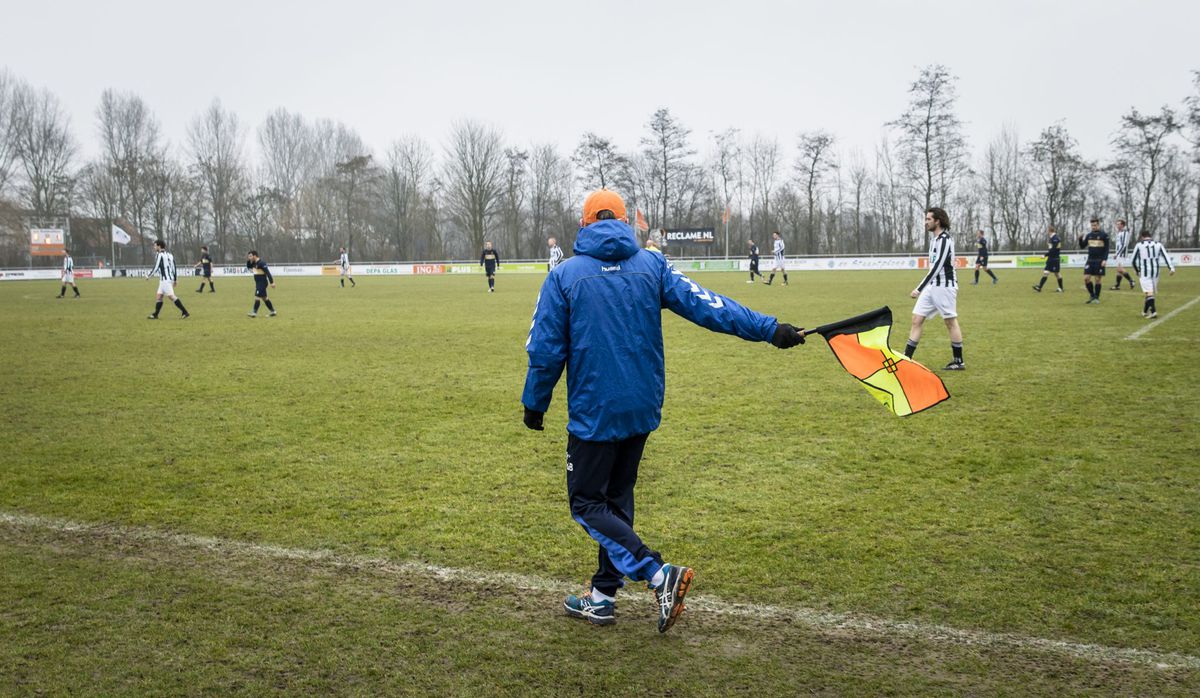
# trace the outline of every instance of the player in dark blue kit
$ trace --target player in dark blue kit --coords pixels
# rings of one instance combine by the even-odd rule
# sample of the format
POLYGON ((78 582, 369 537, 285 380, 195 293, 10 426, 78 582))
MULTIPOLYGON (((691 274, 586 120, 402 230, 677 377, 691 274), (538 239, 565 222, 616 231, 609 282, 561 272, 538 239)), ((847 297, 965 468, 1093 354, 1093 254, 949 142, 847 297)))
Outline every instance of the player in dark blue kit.
POLYGON ((495 286, 495 274, 497 267, 500 263, 500 259, 498 254, 493 248, 491 241, 486 241, 485 246, 481 254, 480 265, 484 267, 488 283, 489 293, 493 293, 495 286))
POLYGON ((247 317, 256 318, 261 303, 265 303, 271 317, 276 316, 276 312, 267 292, 268 284, 271 288, 275 287, 274 279, 266 263, 258 255, 257 251, 251 250, 247 256, 247 268, 254 275, 255 287, 254 295, 255 299, 252 312, 247 317))
POLYGON ((756 275, 765 282, 765 279, 759 270, 760 260, 760 255, 758 246, 752 240, 748 240, 749 250, 749 257, 750 267, 749 269, 750 277, 747 283, 754 283, 756 275))
POLYGON ((971 285, 978 285, 980 268, 982 268, 992 279, 993 284, 998 283, 998 279, 993 272, 988 269, 988 257, 989 255, 985 233, 981 228, 977 235, 977 257, 975 262, 974 279, 971 285))
POLYGON ((206 281, 211 292, 215 292, 212 280, 212 259, 207 246, 202 246, 200 261, 195 264, 193 268, 201 268, 202 282, 196 292, 203 293, 206 281))
POLYGON ((1043 255, 1046 259, 1043 276, 1037 285, 1033 285, 1033 290, 1040 293, 1049 275, 1051 272, 1056 276, 1058 287, 1056 292, 1063 293, 1063 280, 1060 272, 1061 256, 1061 240, 1057 234, 1054 226, 1049 226, 1048 231, 1048 250, 1043 255))
POLYGON ((1086 304, 1099 304, 1102 287, 1102 282, 1110 249, 1109 235, 1100 229, 1100 222, 1098 218, 1092 218, 1090 222, 1091 230, 1088 234, 1079 238, 1079 248, 1088 250, 1084 268, 1085 284, 1088 289, 1090 296, 1086 304))

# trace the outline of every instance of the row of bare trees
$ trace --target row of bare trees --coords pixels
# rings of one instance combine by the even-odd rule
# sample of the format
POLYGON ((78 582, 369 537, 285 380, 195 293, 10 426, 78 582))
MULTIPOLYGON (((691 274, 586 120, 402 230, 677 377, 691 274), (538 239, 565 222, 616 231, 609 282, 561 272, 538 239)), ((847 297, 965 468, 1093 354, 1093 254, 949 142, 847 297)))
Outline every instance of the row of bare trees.
MULTIPOLYGON (((378 154, 348 125, 276 109, 253 130, 216 100, 190 122, 184 143, 168 143, 153 112, 137 94, 104 91, 94 117, 101 154, 83 163, 68 114, 56 96, 0 70, 0 203, 30 220, 69 215, 119 223, 137 235, 123 261, 145 261, 156 236, 188 249, 207 243, 219 259, 236 260, 250 247, 266 249, 276 261, 328 260, 345 244, 357 260, 470 258, 490 239, 511 259, 541 256, 547 236, 572 241, 582 195, 599 186, 618 190, 657 227, 729 227, 732 254, 741 254, 746 239, 766 240, 773 229, 783 232, 790 253, 823 254, 917 251, 927 244, 920 213, 931 204, 950 208, 960 235, 986 229, 999 249, 1037 249, 1049 224, 1069 234, 1083 229, 1089 217, 1125 218, 1133 229, 1149 228, 1170 245, 1200 246, 1200 71, 1193 92, 1179 107, 1145 113, 1133 108, 1117 123, 1107 161, 1086 159, 1064 124, 1050 124, 1028 142, 1007 126, 974 157, 957 110, 956 78, 942 65, 926 66, 909 87, 909 102, 871 154, 839 150, 836 134, 821 129, 797 134, 794 146, 767 134, 744 134, 734 127, 699 140, 668 108, 654 111, 637 146, 627 150, 600 134, 586 132, 569 155, 550 143, 515 146, 496 128, 473 120, 454 123, 440 148, 417 136, 403 137, 378 154)), ((22 231, 1 222, 0 264, 23 263, 22 231)), ((71 241, 103 256, 108 239, 71 241)))

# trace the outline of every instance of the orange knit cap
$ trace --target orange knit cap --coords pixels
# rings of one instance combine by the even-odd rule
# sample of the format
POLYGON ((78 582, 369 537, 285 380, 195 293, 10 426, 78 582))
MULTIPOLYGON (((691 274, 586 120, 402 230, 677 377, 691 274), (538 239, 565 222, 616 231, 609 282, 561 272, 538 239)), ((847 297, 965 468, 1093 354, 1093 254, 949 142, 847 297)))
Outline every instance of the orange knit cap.
POLYGON ((597 215, 601 210, 611 210, 617 219, 627 220, 627 216, 625 204, 621 197, 613 191, 605 189, 600 189, 588 195, 583 205, 583 225, 587 226, 597 221, 597 215))

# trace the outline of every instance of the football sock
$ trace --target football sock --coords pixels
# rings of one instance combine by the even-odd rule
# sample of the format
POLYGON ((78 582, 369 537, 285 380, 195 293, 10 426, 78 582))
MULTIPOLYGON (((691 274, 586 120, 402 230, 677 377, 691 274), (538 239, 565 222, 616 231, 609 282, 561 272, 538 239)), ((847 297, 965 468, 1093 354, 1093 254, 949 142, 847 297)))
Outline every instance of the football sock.
POLYGON ((1046 281, 1047 277, 1043 276, 1037 285, 1039 289, 1043 287, 1046 281))
POLYGON ((350 282, 351 280, 352 287, 354 287, 356 286, 356 282, 354 281, 352 277, 349 277, 350 282))
POLYGON ((202 282, 199 287, 198 292, 203 292, 205 284, 202 282))
POLYGON ((974 272, 974 282, 977 283, 979 279, 979 271, 977 268, 974 272))
POLYGON ((1148 313, 1150 309, 1151 305, 1151 297, 1147 296, 1144 301, 1143 309, 1143 313, 1148 313))
POLYGON ((1091 281, 1086 282, 1086 287, 1089 293, 1090 297, 1095 298, 1097 294, 1095 290, 1094 285, 1091 281))
POLYGON ((264 301, 265 304, 267 308, 270 312, 275 312, 275 310, 273 306, 273 304, 269 299, 264 301))
POLYGON ((1063 288, 1063 281, 1061 277, 1060 276, 1057 280, 1058 287, 1061 291, 1063 288))
POLYGON ((215 288, 214 287, 213 282, 209 281, 208 283, 210 291, 211 292, 215 292, 215 288))
POLYGON ((782 274, 783 281, 786 285, 788 282, 788 276, 786 272, 782 274))
POLYGON ((161 300, 156 302, 155 309, 153 314, 156 318, 159 314, 163 303, 161 300))
POLYGON ((1094 296, 1098 301, 1101 295, 1102 287, 1102 283, 1096 283, 1094 286, 1094 296))
POLYGON ((66 284, 61 287, 60 293, 60 297, 61 297, 65 296, 66 288, 66 284))
POLYGON ((591 591, 591 599, 596 602, 601 602, 606 601, 611 602, 615 602, 615 597, 604 593, 593 587, 591 591))
POLYGON ((260 307, 261 303, 257 298, 254 302, 253 309, 253 313, 257 313, 260 307))
POLYGON ((664 565, 653 575, 649 583, 652 588, 658 588, 664 583, 665 579, 664 565))
POLYGON ((1114 289, 1119 289, 1121 286, 1122 276, 1118 274, 1116 278, 1114 289))
POLYGON ((75 297, 79 297, 80 296, 80 292, 79 292, 77 287, 72 287, 74 292, 75 297))
POLYGON ((774 278, 775 278, 775 273, 771 273, 767 283, 770 284, 772 283, 774 278))
POLYGON ((488 279, 489 290, 490 289, 494 288, 494 278, 490 277, 488 279))
POLYGON ((1127 280, 1128 280, 1130 288, 1134 287, 1133 286, 1133 280, 1131 276, 1130 276, 1127 271, 1124 275, 1127 280))
POLYGON ((180 299, 177 298, 174 300, 174 304, 183 314, 187 314, 186 308, 183 305, 180 299))
POLYGON ((905 357, 912 358, 914 354, 918 344, 916 340, 909 339, 904 350, 905 357))
POLYGON ((1148 300, 1149 312, 1153 313, 1156 312, 1156 300, 1154 296, 1150 296, 1148 300))
POLYGON ((963 359, 962 352, 962 342, 953 342, 952 340, 951 344, 953 357, 956 362, 962 363, 963 359))
POLYGON ((993 280, 997 279, 996 275, 989 269, 987 269, 986 272, 993 280))
POLYGON ((344 288, 345 281, 344 278, 340 280, 340 286, 344 288))

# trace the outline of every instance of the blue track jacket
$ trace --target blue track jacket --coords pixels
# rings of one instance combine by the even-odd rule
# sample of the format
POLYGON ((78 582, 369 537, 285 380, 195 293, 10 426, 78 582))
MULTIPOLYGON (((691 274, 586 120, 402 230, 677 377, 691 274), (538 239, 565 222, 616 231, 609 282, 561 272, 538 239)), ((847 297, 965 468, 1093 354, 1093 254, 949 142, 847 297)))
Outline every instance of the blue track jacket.
POLYGON ((778 324, 775 318, 754 312, 729 299, 700 287, 674 268, 659 254, 639 249, 631 228, 618 220, 602 220, 579 230, 574 247, 575 255, 551 271, 542 285, 526 345, 529 361, 522 401, 526 408, 545 413, 564 366, 567 370, 569 433, 588 441, 616 441, 655 430, 660 424, 665 382, 661 311, 663 307, 703 327, 752 341, 770 341, 778 324))

